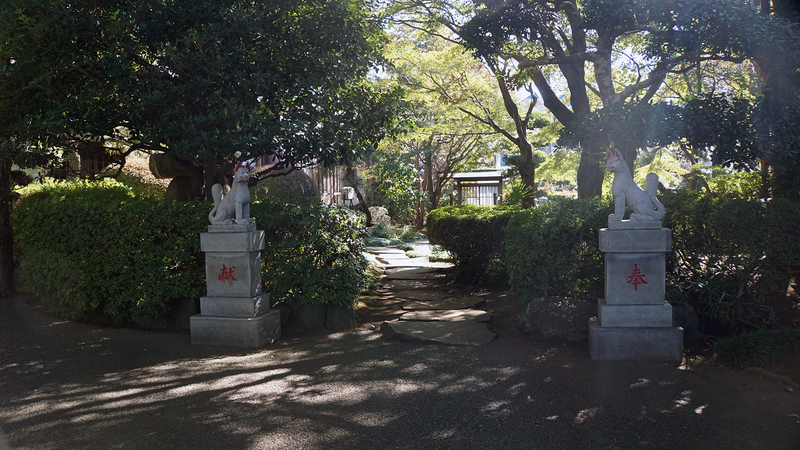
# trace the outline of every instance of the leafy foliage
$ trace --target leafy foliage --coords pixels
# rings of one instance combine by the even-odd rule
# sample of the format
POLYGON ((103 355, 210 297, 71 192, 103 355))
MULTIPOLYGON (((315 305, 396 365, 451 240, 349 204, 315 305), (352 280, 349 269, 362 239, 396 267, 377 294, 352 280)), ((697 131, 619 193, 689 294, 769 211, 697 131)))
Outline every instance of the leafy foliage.
MULTIPOLYGON (((776 199, 766 204, 756 200, 714 196, 693 191, 677 191, 660 196, 667 212, 662 224, 672 230, 673 250, 667 256, 667 299, 672 302, 687 302, 697 310, 708 326, 727 331, 769 327, 774 319, 774 312, 765 299, 783 297, 796 269, 800 268, 800 243, 796 238, 800 221, 800 205, 786 200, 776 199)), ((455 263, 466 273, 483 274, 505 270, 514 295, 523 302, 542 295, 578 295, 601 296, 603 283, 603 258, 598 248, 598 230, 606 226, 608 213, 612 212, 611 201, 606 199, 585 199, 579 200, 551 198, 547 205, 524 211, 483 207, 448 207, 430 212, 429 238, 453 254, 455 263)))
POLYGON ((722 340, 714 344, 713 349, 714 354, 717 359, 727 365, 738 368, 753 367, 763 367, 790 357, 796 356, 800 351, 800 329, 778 329, 776 330, 762 330, 742 333, 734 337, 722 340))
POLYGON ((506 267, 512 290, 516 298, 524 302, 538 296, 572 296, 580 292, 598 296, 602 291, 603 259, 598 247, 598 230, 607 224, 607 215, 613 211, 606 200, 598 198, 577 200, 564 198, 551 198, 547 205, 515 214, 509 221, 505 229, 504 242, 506 250, 506 267))
POLYGON ((794 237, 800 219, 798 205, 784 200, 774 200, 766 204, 750 200, 716 198, 688 191, 681 191, 661 197, 667 211, 663 226, 673 229, 673 250, 668 259, 668 299, 687 301, 708 318, 729 329, 762 328, 770 325, 773 319, 773 310, 762 301, 766 296, 784 294, 790 282, 793 270, 800 266, 800 246, 794 237))
MULTIPOLYGON (((70 182, 31 186, 25 189, 14 214, 17 239, 25 284, 54 313, 74 320, 93 315, 104 315, 120 325, 170 315, 180 299, 201 297, 205 289, 204 257, 200 251, 199 233, 205 232, 209 204, 200 202, 178 202, 134 197, 129 189, 116 181, 95 183, 70 182)), ((274 299, 302 303, 329 303, 352 305, 366 280, 366 261, 363 256, 363 218, 345 208, 329 208, 318 204, 301 206, 262 202, 253 204, 251 211, 267 234, 263 277, 274 299)))
POLYGON ((86 141, 120 141, 135 147, 165 151, 199 165, 205 158, 241 154, 241 158, 275 154, 283 167, 297 167, 313 163, 330 164, 351 158, 368 148, 374 148, 383 136, 394 132, 399 95, 393 88, 368 82, 365 75, 382 61, 380 53, 382 31, 379 23, 368 16, 368 3, 361 0, 300 1, 190 0, 171 1, 8 0, 0 13, 0 110, 7 111, 0 126, 16 143, 69 148, 86 141))
MULTIPOLYGON (((377 152, 379 162, 369 170, 375 192, 380 196, 376 202, 385 206, 392 221, 396 223, 410 223, 413 219, 416 209, 416 204, 424 199, 424 193, 419 190, 420 174, 412 163, 412 157, 406 153, 389 149, 382 149, 377 152)), ((373 221, 378 222, 374 216, 373 221)))
POLYGON ((443 207, 430 212, 428 218, 428 236, 431 243, 440 246, 451 255, 459 271, 458 277, 474 282, 500 283, 505 281, 505 249, 503 242, 505 226, 518 208, 501 206, 488 206, 462 205, 443 207))
POLYGON ((168 314, 179 298, 199 298, 204 288, 203 258, 199 251, 199 234, 205 227, 206 205, 198 202, 183 203, 134 198, 128 189, 116 182, 108 181, 103 183, 61 183, 28 187, 14 212, 15 230, 25 283, 55 313, 71 318, 79 318, 90 312, 104 315, 120 324, 151 319, 168 314))
POLYGON ((286 205, 268 202, 260 202, 251 205, 251 213, 256 220, 259 229, 264 229, 267 236, 265 249, 262 253, 265 280, 273 301, 284 301, 296 305, 310 305, 333 304, 353 307, 360 292, 368 284, 368 277, 365 273, 368 265, 363 255, 365 237, 364 218, 348 208, 315 204, 306 206, 286 205))
POLYGON ((619 148, 638 148, 683 145, 700 152, 696 157, 703 157, 710 154, 715 164, 732 165, 742 169, 750 170, 757 164, 758 144, 754 138, 752 118, 753 107, 749 100, 741 97, 729 98, 723 95, 697 95, 682 106, 664 103, 636 105, 624 104, 614 104, 580 117, 563 130, 559 145, 576 146, 583 140, 591 138, 601 138, 604 146, 609 146, 612 141, 619 148))

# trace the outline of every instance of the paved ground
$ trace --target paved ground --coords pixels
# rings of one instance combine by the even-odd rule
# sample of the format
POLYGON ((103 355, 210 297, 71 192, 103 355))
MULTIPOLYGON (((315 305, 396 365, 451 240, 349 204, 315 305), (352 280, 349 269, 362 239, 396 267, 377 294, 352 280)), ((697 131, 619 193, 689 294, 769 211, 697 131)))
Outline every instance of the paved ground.
MULTIPOLYGON (((381 323, 381 331, 386 337, 408 339, 423 342, 462 345, 480 346, 492 341, 497 336, 487 328, 487 324, 492 317, 486 312, 473 307, 484 302, 482 298, 466 295, 458 289, 452 289, 440 282, 443 276, 442 269, 449 268, 452 264, 430 263, 427 257, 410 258, 402 251, 394 248, 370 247, 368 249, 384 267, 385 271, 378 294, 393 303, 398 303, 403 311, 395 318, 381 323)), ((414 251, 421 253, 430 253, 428 241, 416 244, 414 251)))
POLYGON ((192 346, 187 335, 104 328, 56 320, 15 299, 0 300, 0 424, 12 449, 350 449, 354 448, 561 449, 649 448, 658 449, 800 449, 800 424, 788 415, 800 413, 799 393, 784 391, 784 385, 768 378, 711 367, 680 367, 658 363, 603 363, 590 361, 584 344, 553 345, 503 336, 482 347, 427 345, 385 339, 378 331, 363 331, 288 336, 272 347, 256 350, 192 346))
POLYGON ((800 392, 787 390, 786 381, 702 364, 677 366, 655 362, 594 362, 589 359, 586 344, 542 343, 504 332, 486 345, 472 347, 439 345, 388 339, 369 324, 358 330, 332 334, 288 333, 280 342, 261 350, 192 346, 188 335, 95 327, 52 318, 20 299, 0 299, 0 445, 16 449, 356 449, 795 449, 800 448, 800 422, 791 414, 800 414, 800 392))

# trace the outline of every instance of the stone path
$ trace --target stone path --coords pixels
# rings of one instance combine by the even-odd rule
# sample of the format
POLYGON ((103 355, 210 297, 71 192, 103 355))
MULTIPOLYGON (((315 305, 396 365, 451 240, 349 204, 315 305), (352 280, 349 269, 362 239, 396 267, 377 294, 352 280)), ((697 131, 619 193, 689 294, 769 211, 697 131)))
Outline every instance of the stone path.
POLYGON ((397 319, 385 321, 381 326, 381 332, 386 338, 412 340, 462 346, 480 346, 493 340, 497 336, 487 329, 487 325, 491 320, 491 316, 485 311, 477 309, 484 301, 478 297, 460 295, 443 284, 444 270, 452 266, 447 263, 431 263, 427 257, 410 258, 400 249, 385 247, 368 247, 368 251, 374 255, 385 269, 379 293, 384 299, 397 301, 404 312, 397 319))

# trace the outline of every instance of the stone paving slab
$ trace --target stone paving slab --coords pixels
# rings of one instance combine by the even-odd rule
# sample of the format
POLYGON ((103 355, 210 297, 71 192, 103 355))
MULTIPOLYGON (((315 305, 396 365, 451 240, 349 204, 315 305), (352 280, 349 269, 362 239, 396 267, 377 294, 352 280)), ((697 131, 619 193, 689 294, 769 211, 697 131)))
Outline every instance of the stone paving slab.
POLYGON ((496 335, 488 330, 485 324, 479 323, 473 321, 437 322, 393 321, 386 321, 381 327, 381 331, 384 336, 391 339, 406 339, 418 341, 429 342, 460 346, 478 346, 486 344, 495 339, 496 335))
MULTIPOLYGON (((384 268, 416 267, 450 267, 446 265, 440 265, 443 263, 430 263, 427 257, 421 257, 419 258, 408 258, 403 260, 399 259, 390 260, 386 260, 383 263, 384 268)), ((381 260, 380 255, 377 259, 381 260)))
POLYGON ((419 310, 407 312, 400 316, 399 320, 406 321, 412 321, 435 322, 444 321, 448 322, 471 321, 485 323, 491 321, 491 316, 487 311, 470 309, 464 310, 419 310))
POLYGON ((389 247, 373 247, 369 246, 365 248, 367 252, 375 254, 401 254, 405 255, 405 251, 397 248, 389 247))
MULTIPOLYGON (((436 302, 463 303, 460 298, 458 298, 450 293, 439 290, 404 290, 400 291, 396 290, 392 290, 393 296, 399 298, 414 302, 436 302)), ((465 307, 470 307, 473 305, 467 303, 465 307)), ((436 309, 451 309, 449 308, 433 308, 436 309)), ((461 308, 452 308, 456 310, 461 308)), ((424 308, 428 310, 432 308, 424 308)))
POLYGON ((385 254, 374 255, 379 260, 377 261, 390 262, 404 261, 408 262, 412 259, 405 255, 397 255, 393 253, 387 253, 385 254))
POLYGON ((469 309, 473 308, 485 300, 475 297, 460 298, 452 297, 443 299, 411 301, 407 302, 403 305, 403 310, 446 310, 469 309))
POLYGON ((432 280, 442 278, 446 276, 446 274, 440 272, 433 267, 406 267, 404 268, 390 268, 386 269, 384 277, 385 280, 432 280))
POLYGON ((447 289, 447 287, 442 285, 441 283, 430 280, 401 280, 389 280, 383 284, 383 288, 395 291, 404 291, 417 289, 426 290, 436 290, 447 289))

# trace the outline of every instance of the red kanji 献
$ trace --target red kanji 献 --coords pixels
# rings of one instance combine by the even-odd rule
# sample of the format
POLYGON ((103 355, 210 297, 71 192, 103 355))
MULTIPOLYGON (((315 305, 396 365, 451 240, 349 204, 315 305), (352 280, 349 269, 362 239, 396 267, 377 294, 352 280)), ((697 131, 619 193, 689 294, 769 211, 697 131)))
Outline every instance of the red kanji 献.
POLYGON ((644 279, 646 275, 642 273, 638 267, 638 264, 634 264, 634 269, 631 276, 628 276, 629 280, 626 284, 633 284, 635 290, 638 291, 638 285, 643 284, 649 284, 644 279))
POLYGON ((228 268, 223 264, 222 268, 221 273, 218 278, 220 281, 224 281, 228 280, 237 281, 233 276, 234 269, 237 267, 233 266, 229 268, 228 268))

